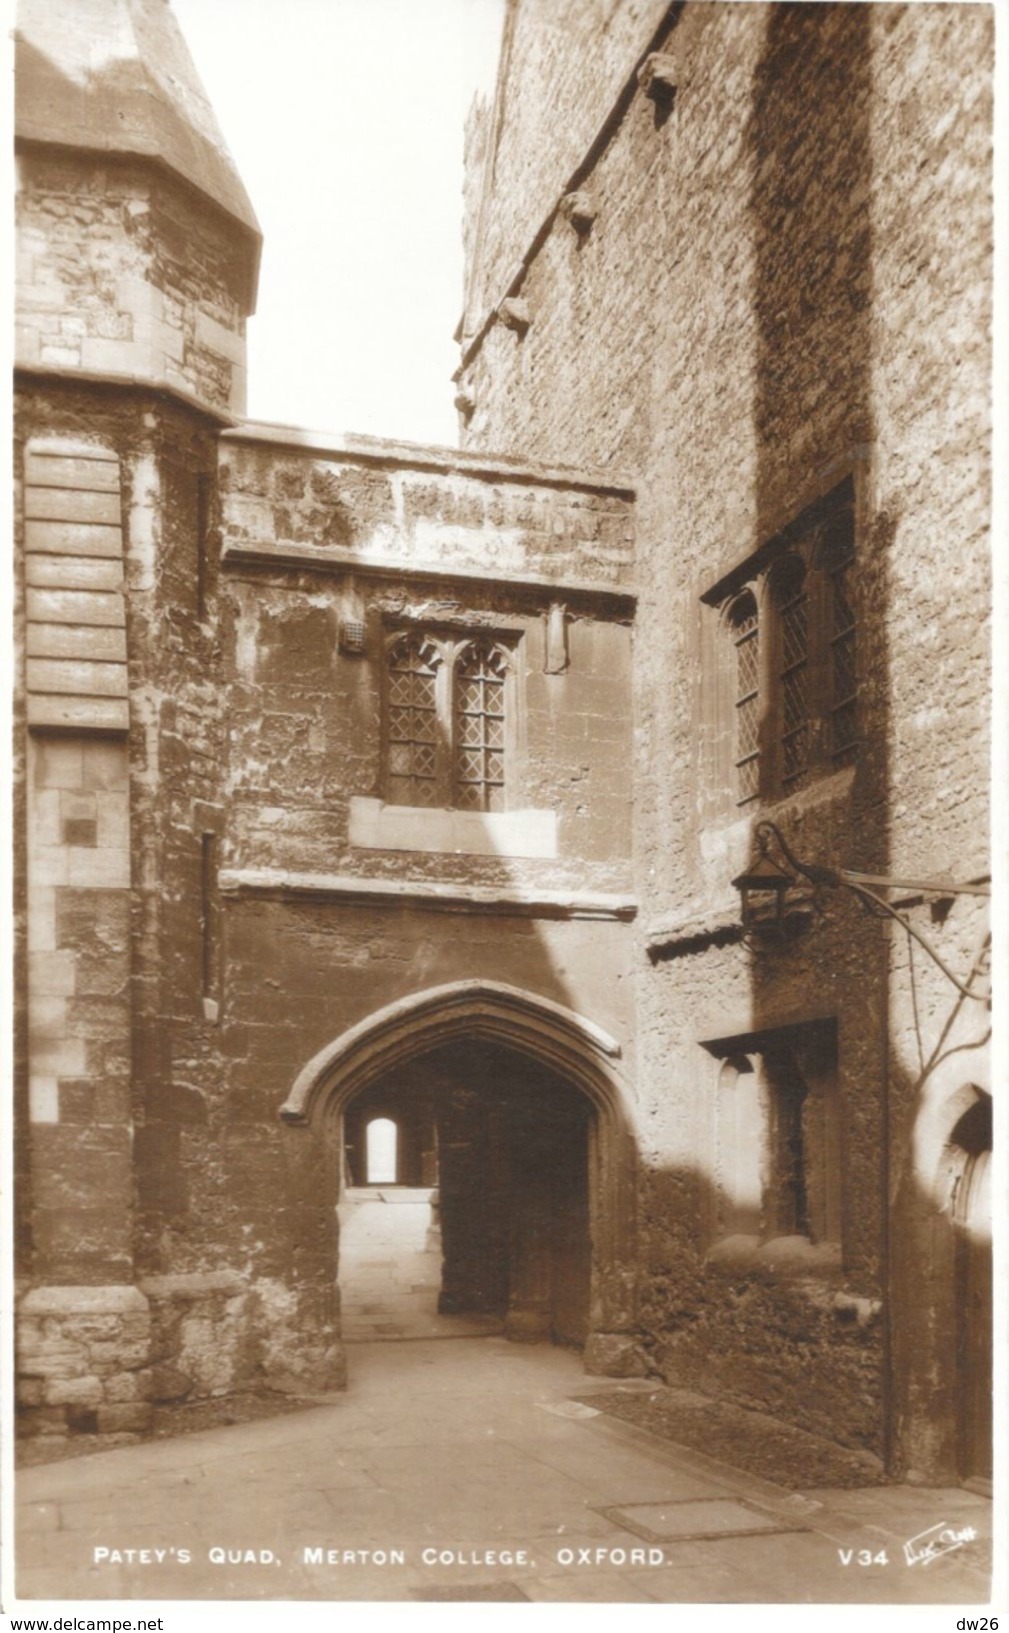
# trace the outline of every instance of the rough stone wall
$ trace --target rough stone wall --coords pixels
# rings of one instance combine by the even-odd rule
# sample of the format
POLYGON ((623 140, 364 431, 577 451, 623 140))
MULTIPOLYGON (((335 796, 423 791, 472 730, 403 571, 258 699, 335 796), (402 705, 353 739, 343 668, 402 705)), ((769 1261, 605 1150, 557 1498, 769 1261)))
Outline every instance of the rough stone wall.
POLYGON ((120 743, 44 739, 33 743, 30 758, 30 833, 29 943, 31 1051, 30 1112, 32 1123, 36 1250, 51 1282, 122 1282, 132 1280, 130 1231, 131 1157, 129 1126, 122 1118, 129 1105, 129 856, 126 755, 120 743))
MULTIPOLYGON (((66 1177, 51 1153, 24 1182, 36 1249, 23 1306, 25 1395, 35 1433, 136 1433, 150 1402, 249 1387, 283 1389, 340 1384, 334 1163, 318 1131, 285 1128, 277 1113, 299 1070, 316 1051, 390 1001, 476 974, 543 994, 630 1033, 625 976, 629 890, 626 724, 630 693, 630 501, 627 493, 510 471, 453 473, 451 457, 427 451, 419 463, 320 460, 256 448, 250 502, 263 508, 262 492, 301 501, 298 529, 273 513, 249 536, 233 445, 224 450, 218 503, 218 437, 204 418, 142 391, 102 393, 79 382, 38 382, 22 394, 20 433, 31 446, 87 436, 111 452, 121 473, 129 737, 119 742, 119 786, 93 796, 71 744, 43 744, 42 800, 77 800, 67 820, 95 822, 114 793, 130 825, 130 904, 115 924, 88 899, 35 971, 50 984, 111 948, 124 966, 123 1072, 133 1117, 120 1124, 128 1168, 106 1189, 123 1222, 123 1284, 134 1278, 148 1338, 111 1330, 119 1309, 33 1308, 53 1281, 46 1198, 66 1177), (351 805, 381 806, 383 622, 411 616, 471 631, 504 626, 515 651, 516 751, 524 803, 555 825, 553 844, 510 855, 508 832, 527 833, 529 811, 495 813, 487 844, 439 844, 433 832, 392 848, 352 832, 351 805), (361 566, 361 495, 378 494, 372 518, 387 558, 361 566), (364 652, 345 652, 340 630, 348 614, 365 623, 364 652), (75 780, 61 791, 52 778, 74 752, 75 780), (113 1378, 110 1357, 121 1339, 125 1360, 113 1378)), ((101 1106, 61 1080, 58 1094, 94 1143, 101 1106)), ((31 812, 32 845, 48 840, 58 811, 31 812)), ((109 1178, 108 1165, 76 1185, 79 1206, 109 1178)), ((35 1084, 34 1101, 45 1115, 52 1099, 50 1082, 35 1084)), ((417 812, 440 832, 451 812, 417 812)), ((44 991, 43 1008, 68 1001, 44 991)))
POLYGON ((130 1443, 150 1425, 151 1374, 149 1368, 151 1318, 147 1299, 134 1286, 46 1286, 29 1291, 21 1300, 18 1315, 18 1382, 19 1426, 22 1433, 57 1441, 76 1434, 100 1435, 105 1446, 130 1443))
POLYGON ((230 737, 228 865, 397 879, 404 875, 404 850, 354 842, 352 801, 383 798, 383 644, 389 629, 439 626, 474 631, 504 629, 516 646, 517 807, 555 813, 557 834, 555 855, 504 854, 436 843, 439 813, 430 813, 430 850, 421 839, 409 854, 408 875, 429 881, 621 890, 628 884, 630 602, 614 603, 604 592, 627 585, 633 550, 627 497, 465 473, 392 468, 251 449, 228 442, 221 471, 223 544, 228 582, 225 640, 234 657, 227 709, 230 737), (549 608, 564 605, 561 672, 547 673, 549 608), (364 624, 364 651, 347 653, 341 645, 340 624, 350 617, 364 624))
MULTIPOLYGON (((397 998, 477 975, 535 992, 629 1032, 623 967, 629 935, 612 904, 628 902, 626 719, 629 711, 628 499, 523 477, 461 473, 429 450, 419 470, 396 456, 333 459, 226 439, 220 453, 222 564, 217 603, 221 719, 227 726, 211 758, 222 774, 220 963, 213 1027, 192 1021, 196 952, 191 950, 199 882, 191 872, 177 899, 178 928, 169 927, 170 891, 161 907, 166 947, 189 976, 188 1003, 174 1011, 172 1071, 160 1130, 141 1133, 141 1195, 147 1197, 143 1287, 153 1302, 158 1387, 195 1391, 253 1381, 275 1388, 333 1385, 342 1379, 337 1305, 336 1170, 317 1130, 284 1128, 277 1114, 298 1072, 316 1052, 397 998), (463 630, 506 629, 516 646, 523 801, 557 814, 557 855, 535 857, 438 844, 448 812, 415 812, 425 829, 404 850, 355 832, 354 801, 381 803, 383 635, 411 620, 463 630), (562 596, 568 608, 561 673, 546 673, 548 609, 562 596), (499 903, 495 913, 438 911, 437 891, 488 891, 499 903), (212 1287, 205 1277, 241 1266, 241 1290, 212 1287), (361 649, 347 651, 340 632, 348 619, 363 626, 361 649), (609 924, 578 919, 593 891, 609 924), (561 922, 540 922, 544 896, 561 922)), ((218 659, 197 651, 191 633, 173 667, 175 700, 188 673, 195 693, 218 659)), ((164 812, 172 767, 163 741, 156 804, 164 812)), ((156 1012, 172 1013, 163 991, 156 1012)))
POLYGON ((24 770, 19 798, 27 837, 22 874, 27 1045, 18 1063, 17 1103, 25 1109, 16 1162, 23 1232, 19 1243, 19 1393, 24 1431, 58 1437, 79 1431, 131 1437, 148 1422, 145 1339, 149 1329, 147 1303, 134 1287, 131 1080, 130 829, 121 505, 122 473, 117 440, 98 415, 50 421, 29 403, 19 405, 16 449, 16 535, 26 616, 18 644, 27 709, 21 722, 24 770))
MULTIPOLYGON (((630 470, 638 482, 636 861, 644 936, 638 984, 642 1154, 650 1172, 642 1204, 649 1274, 641 1293, 649 1344, 668 1376, 725 1391, 904 1464, 950 1472, 948 1409, 944 1452, 914 1450, 915 1429, 939 1403, 936 1361, 913 1406, 888 1401, 887 1322, 903 1323, 904 1385, 923 1319, 888 1301, 891 1285, 925 1274, 942 1317, 924 1321, 950 1336, 948 1268, 887 1205, 887 1189, 916 1188, 913 1124, 940 1091, 923 1088, 957 994, 916 956, 917 998, 929 991, 929 1014, 915 1016, 905 937, 863 919, 854 901, 832 897, 828 920, 792 949, 753 956, 729 941, 739 902, 729 883, 750 856, 752 812, 738 812, 718 744, 731 730, 717 680, 725 631, 701 596, 845 475, 855 488, 861 746, 854 764, 758 809, 781 824, 799 854, 887 875, 986 872, 987 448, 991 17, 982 8, 686 6, 659 46, 675 65, 676 99, 663 106, 639 90, 581 181, 597 213, 588 231, 555 216, 517 289, 529 326, 497 322, 464 351, 460 385, 475 400, 464 443, 630 470), (816 1015, 836 1020, 843 1204, 834 1266, 708 1260, 718 1063, 700 1043, 777 1031, 816 1015)), ((503 119, 516 150, 525 142, 523 76, 535 85, 549 30, 512 43, 503 119)), ((943 926, 921 905, 908 909, 964 974, 977 948, 978 916, 960 899, 943 926)), ((541 162, 534 140, 494 181, 493 215, 525 222, 527 248, 541 220, 509 178, 541 162)), ((957 1011, 958 1035, 976 1046, 986 1027, 970 1002, 957 1011)), ((611 83, 586 62, 585 82, 603 104, 611 83)), ((516 258, 511 244, 495 270, 510 279, 516 258)))
POLYGON ((22 1422, 37 1432, 133 1433, 156 1381, 149 1370, 149 1301, 132 1285, 149 1204, 152 1143, 195 1119, 188 1061, 207 1049, 200 952, 200 832, 219 818, 219 746, 211 740, 219 708, 214 687, 213 632, 197 618, 198 584, 213 577, 198 570, 197 472, 208 473, 209 426, 139 392, 101 393, 78 381, 26 385, 19 401, 17 469, 27 459, 28 489, 26 535, 30 751, 28 776, 30 1016, 36 1034, 29 1051, 32 1158, 19 1186, 31 1219, 31 1251, 22 1268, 34 1285, 21 1304, 25 1337, 19 1362, 28 1380, 44 1375, 42 1404, 22 1422), (121 532, 66 485, 71 477, 86 489, 94 458, 53 456, 65 448, 111 459, 122 491, 121 532), (110 617, 117 594, 94 579, 114 566, 125 580, 116 618, 110 617), (118 673, 128 651, 129 700, 106 695, 118 673), (121 1338, 128 1380, 113 1377, 110 1360, 121 1338), (51 579, 57 569, 85 586, 63 590, 51 579), (146 1323, 148 1349, 138 1361, 140 1315, 146 1323), (97 1333, 101 1353, 91 1366, 86 1347, 97 1333), (189 728, 181 748, 175 729, 179 712, 189 728), (113 533, 120 561, 110 559, 113 533))
POLYGON ((245 315, 248 296, 247 245, 220 218, 180 184, 131 161, 85 159, 28 148, 19 154, 16 362, 26 367, 99 373, 165 383, 227 414, 245 411, 245 315))
POLYGON ((502 40, 502 81, 497 92, 508 117, 496 120, 497 104, 490 106, 469 132, 466 161, 468 175, 490 183, 482 205, 478 195, 469 214, 473 240, 468 262, 466 332, 471 333, 507 292, 507 281, 526 251, 531 231, 549 214, 598 131, 607 112, 670 6, 661 0, 508 0, 502 40))

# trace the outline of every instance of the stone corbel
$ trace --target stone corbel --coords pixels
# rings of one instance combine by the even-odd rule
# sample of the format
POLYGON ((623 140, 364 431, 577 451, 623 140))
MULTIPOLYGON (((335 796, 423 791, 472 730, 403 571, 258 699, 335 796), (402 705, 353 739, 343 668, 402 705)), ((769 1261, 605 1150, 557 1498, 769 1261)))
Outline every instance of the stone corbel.
POLYGON ((585 234, 591 229, 597 214, 597 209, 591 194, 582 190, 566 193, 560 200, 559 209, 561 214, 579 234, 585 234))
POLYGON ((641 89, 662 111, 667 112, 671 109, 677 90, 678 73, 675 59, 670 54, 652 53, 645 60, 638 72, 638 82, 641 89))
POLYGON ((517 333, 521 338, 528 329, 531 323, 531 312, 527 302, 516 297, 508 297, 501 302, 497 309, 497 316, 504 326, 517 333))

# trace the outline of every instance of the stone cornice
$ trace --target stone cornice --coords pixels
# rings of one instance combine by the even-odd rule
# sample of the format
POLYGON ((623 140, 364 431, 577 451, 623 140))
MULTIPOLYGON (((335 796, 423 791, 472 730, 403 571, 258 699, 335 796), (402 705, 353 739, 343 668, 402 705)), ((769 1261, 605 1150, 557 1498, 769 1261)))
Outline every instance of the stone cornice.
POLYGON ((627 922, 635 917, 638 903, 630 894, 451 884, 420 879, 378 879, 349 874, 321 874, 265 868, 234 868, 220 871, 219 887, 223 895, 336 900, 350 904, 417 907, 429 911, 476 913, 551 919, 597 919, 627 922))
POLYGON ((454 565, 445 560, 426 562, 398 560, 394 557, 365 556, 351 551, 288 543, 279 545, 265 540, 225 542, 221 554, 222 567, 247 567, 343 574, 349 572, 374 577, 451 581, 531 591, 552 598, 589 598, 614 602, 631 612, 638 600, 636 587, 591 580, 560 578, 540 573, 510 573, 497 568, 485 570, 473 565, 454 565))
POLYGON ((53 382, 62 385, 110 388, 140 392, 169 398, 174 402, 207 418, 220 427, 231 427, 236 423, 234 417, 200 397, 154 376, 128 374, 18 362, 14 369, 15 387, 22 378, 25 384, 53 382))

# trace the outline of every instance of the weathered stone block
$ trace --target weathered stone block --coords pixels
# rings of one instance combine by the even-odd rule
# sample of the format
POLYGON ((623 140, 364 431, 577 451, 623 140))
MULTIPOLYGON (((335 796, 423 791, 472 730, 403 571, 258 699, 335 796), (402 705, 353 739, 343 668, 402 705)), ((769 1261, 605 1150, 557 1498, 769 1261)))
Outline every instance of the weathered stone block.
POLYGON ((123 556, 122 533, 118 525, 79 521, 28 520, 25 525, 26 551, 31 552, 118 559, 123 556))
POLYGON ((120 484, 119 461, 115 457, 103 455, 89 444, 67 444, 68 452, 61 452, 57 444, 35 440, 25 450, 24 474, 26 483, 38 486, 118 493, 120 484), (79 448, 80 453, 69 451, 72 446, 79 448))
POLYGON ((97 697, 125 697, 127 693, 127 678, 125 664, 113 662, 95 662, 82 660, 29 658, 27 664, 27 683, 30 689, 39 693, 97 697))
POLYGON ((121 521, 119 492, 86 491, 28 486, 25 492, 25 518, 49 521, 63 521, 119 526, 121 521))
POLYGON ((152 1417, 152 1409, 148 1403, 136 1403, 113 1404, 99 1407, 97 1414, 97 1427, 99 1433, 119 1433, 124 1432, 143 1433, 150 1428, 152 1417))
POLYGON ((129 1339, 122 1337, 89 1343, 89 1355, 91 1367, 102 1374, 142 1366, 149 1357, 149 1342, 146 1336, 141 1339, 129 1339))
POLYGON ((583 1357, 586 1372, 595 1375, 613 1377, 639 1377, 646 1375, 647 1367, 638 1345, 632 1337, 622 1334, 591 1333, 586 1344, 583 1357))
POLYGON ((26 558, 26 583, 34 587, 113 591, 121 589, 123 585, 123 569, 120 560, 35 554, 26 558))
POLYGON ((104 1391, 101 1379, 93 1374, 74 1378, 51 1377, 46 1381, 44 1392, 46 1404, 51 1406, 70 1405, 95 1406, 104 1398, 104 1391))
POLYGON ((150 1397, 157 1402, 169 1402, 184 1399, 189 1395, 193 1387, 193 1381, 188 1374, 173 1366, 165 1364, 152 1367, 150 1377, 150 1397))
POLYGON ((125 732, 129 726, 129 708, 127 700, 62 697, 47 694, 30 697, 28 701, 28 721, 31 726, 117 732, 125 732))
POLYGON ((26 1407, 18 1414, 16 1427, 20 1435, 35 1437, 46 1435, 54 1437, 65 1437, 67 1429, 67 1421, 66 1410, 61 1407, 26 1407))
POLYGON ((152 1395, 152 1373, 150 1369, 141 1369, 134 1372, 115 1373, 105 1378, 104 1383, 106 1400, 113 1404, 142 1402, 150 1400, 152 1395))
POLYGON ((42 623, 33 623, 28 626, 26 636, 26 649, 28 657, 77 659, 97 661, 126 662, 126 638, 124 629, 103 628, 42 623))
POLYGON ((29 991, 40 996, 72 996, 74 989, 76 964, 74 954, 69 950, 54 951, 33 951, 29 956, 29 991))
POLYGON ((54 1077, 33 1076, 29 1081, 29 1121, 34 1124, 54 1124, 60 1122, 61 1098, 58 1080, 54 1077))

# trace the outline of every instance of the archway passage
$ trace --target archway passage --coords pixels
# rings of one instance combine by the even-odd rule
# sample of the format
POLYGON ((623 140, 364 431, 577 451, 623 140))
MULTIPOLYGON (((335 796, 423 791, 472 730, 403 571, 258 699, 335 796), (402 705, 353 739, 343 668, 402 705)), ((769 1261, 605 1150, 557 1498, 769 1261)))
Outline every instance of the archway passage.
POLYGON ((397 1066, 357 1095, 345 1108, 340 1281, 347 1336, 421 1336, 442 1316, 445 1334, 479 1319, 484 1328, 521 1341, 549 1340, 579 1347, 589 1334, 591 1247, 589 1166, 594 1113, 590 1100, 554 1069, 513 1049, 479 1039, 452 1042, 397 1066), (367 1134, 379 1118, 396 1125, 398 1154, 395 1183, 368 1185, 367 1134))

